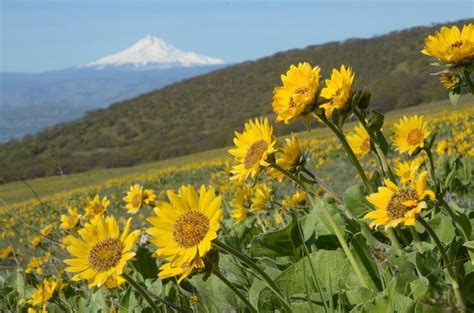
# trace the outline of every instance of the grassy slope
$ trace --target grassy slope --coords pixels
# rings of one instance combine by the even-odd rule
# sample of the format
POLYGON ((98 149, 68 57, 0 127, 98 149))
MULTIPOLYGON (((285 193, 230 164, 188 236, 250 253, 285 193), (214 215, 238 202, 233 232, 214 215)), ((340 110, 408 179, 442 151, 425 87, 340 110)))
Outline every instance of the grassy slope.
MULTIPOLYGON (((28 200, 34 198, 35 196, 31 189, 32 187, 40 197, 63 192, 78 188, 82 188, 103 183, 110 179, 133 175, 143 174, 153 170, 161 169, 188 164, 192 162, 203 162, 226 158, 228 157, 227 151, 229 148, 217 149, 162 161, 149 163, 131 167, 96 170, 64 176, 56 176, 25 181, 28 183, 16 182, 0 185, 0 199, 10 205, 16 202, 28 200)), ((444 110, 458 110, 470 106, 474 104, 472 97, 463 97, 460 105, 454 107, 446 100, 434 102, 397 110, 389 112, 386 116, 388 122, 392 123, 402 115, 413 114, 427 115, 444 110)), ((316 129, 309 133, 299 133, 299 137, 303 139, 325 136, 330 134, 327 128, 322 129, 316 129)), ((353 127, 349 123, 347 127, 353 127)))
MULTIPOLYGON (((446 94, 436 78, 428 74, 434 70, 429 64, 431 60, 420 53, 424 38, 438 29, 439 25, 427 27, 417 27, 368 39, 354 39, 286 51, 254 61, 239 64, 175 84, 154 92, 112 105, 108 109, 95 111, 80 120, 55 127, 19 142, 0 146, 0 176, 7 181, 52 175, 57 173, 55 162, 68 173, 85 171, 96 168, 128 166, 212 149, 231 144, 233 130, 239 128, 245 120, 252 117, 271 114, 272 88, 280 84, 280 74, 285 72, 290 64, 307 61, 321 66, 323 76, 327 76, 332 67, 339 67, 342 63, 352 66, 356 73, 356 88, 366 87, 373 93, 372 104, 376 107, 388 110, 445 98, 446 94)), ((277 133, 287 132, 289 128, 276 127, 277 133)), ((467 21, 459 21, 455 24, 461 24, 467 21)))

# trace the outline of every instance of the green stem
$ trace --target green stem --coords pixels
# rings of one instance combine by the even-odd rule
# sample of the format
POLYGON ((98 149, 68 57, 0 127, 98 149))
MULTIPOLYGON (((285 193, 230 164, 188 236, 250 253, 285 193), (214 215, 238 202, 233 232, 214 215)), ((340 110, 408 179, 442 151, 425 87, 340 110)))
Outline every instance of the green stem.
POLYGON ((455 223, 457 228, 460 232, 463 239, 465 243, 470 240, 468 235, 459 221, 458 217, 444 199, 444 196, 439 182, 435 173, 435 168, 433 156, 431 150, 425 147, 424 150, 427 155, 429 160, 429 164, 430 174, 435 184, 435 188, 436 198, 441 204, 444 208, 448 214, 455 223))
POLYGON ((291 306, 287 302, 283 296, 279 289, 270 277, 254 262, 247 256, 239 251, 233 248, 218 240, 214 240, 213 243, 216 247, 225 252, 234 256, 239 259, 246 264, 251 268, 257 272, 260 276, 266 283, 267 285, 273 292, 278 298, 284 307, 286 312, 292 312, 291 306))
POLYGON ((387 227, 386 232, 390 240, 392 245, 400 256, 401 252, 402 254, 402 249, 399 242, 394 230, 392 228, 388 228, 387 227))
POLYGON ((429 234, 435 243, 437 247, 440 252, 444 264, 448 272, 448 275, 450 279, 455 296, 457 304, 461 312, 461 313, 465 313, 466 309, 460 289, 460 287, 453 268, 451 265, 445 249, 443 245, 438 237, 429 224, 420 216, 416 219, 423 225, 425 229, 429 234))
POLYGON ((325 217, 330 225, 350 263, 355 272, 358 279, 362 286, 366 288, 370 289, 369 285, 366 280, 364 276, 349 247, 343 235, 343 232, 332 216, 328 211, 326 207, 320 198, 316 197, 314 198, 310 196, 309 199, 313 209, 319 206, 325 217), (317 201, 318 203, 314 202, 317 201))
POLYGON ((229 281, 218 269, 213 269, 213 273, 232 290, 240 299, 243 302, 250 312, 254 312, 256 313, 257 311, 248 300, 239 290, 236 286, 229 281))
POLYGON ((352 149, 345 138, 344 134, 333 124, 325 118, 320 117, 323 122, 327 125, 338 138, 342 145, 349 159, 353 164, 358 172, 367 190, 371 193, 375 192, 374 191, 359 161, 352 150, 352 149))
POLYGON ((285 175, 289 178, 306 192, 309 193, 313 194, 312 192, 308 190, 306 186, 294 175, 277 164, 275 163, 270 163, 270 166, 279 171, 285 175))
POLYGON ((61 299, 58 298, 60 297, 56 297, 53 301, 63 312, 68 312, 70 311, 64 304, 61 299))
POLYGON ((376 153, 378 156, 379 161, 383 171, 386 175, 388 179, 395 183, 395 177, 390 167, 387 159, 380 146, 379 142, 377 138, 373 133, 371 129, 367 126, 367 123, 361 113, 360 111, 354 110, 354 113, 366 131, 369 135, 374 146, 376 150, 376 153))
POLYGON ((145 289, 130 276, 126 273, 122 273, 122 275, 127 282, 134 287, 136 291, 138 291, 141 295, 148 303, 154 312, 160 312, 157 305, 156 304, 151 297, 147 290, 145 289))
POLYGON ((416 249, 421 253, 423 252, 423 248, 421 244, 421 241, 419 237, 417 232, 416 231, 413 227, 408 227, 409 230, 412 236, 415 243, 416 249))

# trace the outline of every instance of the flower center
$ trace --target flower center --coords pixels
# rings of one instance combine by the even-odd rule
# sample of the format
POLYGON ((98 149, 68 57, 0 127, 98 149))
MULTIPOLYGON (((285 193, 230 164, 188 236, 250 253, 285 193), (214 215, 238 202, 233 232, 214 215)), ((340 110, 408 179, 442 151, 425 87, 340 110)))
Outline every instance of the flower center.
POLYGON ((387 206, 387 215, 392 219, 397 219, 403 217, 406 213, 412 209, 412 207, 404 205, 403 202, 410 200, 417 200, 417 194, 416 190, 412 189, 402 189, 397 192, 393 193, 392 197, 391 197, 387 206))
POLYGON ((360 149, 363 151, 368 151, 370 148, 370 140, 371 139, 367 138, 363 140, 361 144, 360 149))
POLYGON ((135 194, 132 199, 132 203, 131 201, 133 207, 137 208, 141 206, 142 198, 141 194, 135 194))
POLYGON ((423 134, 421 130, 419 129, 414 129, 410 131, 407 136, 407 140, 408 144, 413 145, 418 145, 422 142, 423 138, 423 134))
POLYGON ((256 163, 260 160, 264 152, 267 150, 268 146, 267 142, 264 140, 260 140, 255 142, 249 148, 245 157, 244 164, 245 169, 249 169, 250 168, 256 163))
POLYGON ((92 248, 89 253, 88 261, 91 268, 99 272, 107 271, 112 268, 118 264, 120 260, 122 255, 122 251, 124 247, 123 243, 117 238, 106 238, 96 243, 92 248))
POLYGON ((173 234, 174 238, 178 245, 184 248, 189 248, 194 246, 198 244, 203 240, 207 233, 209 229, 209 220, 203 213, 193 210, 191 210, 178 217, 175 225, 173 234))
POLYGON ((454 44, 453 42, 451 46, 454 48, 459 48, 463 45, 463 41, 461 40, 457 40, 459 41, 455 41, 454 44))

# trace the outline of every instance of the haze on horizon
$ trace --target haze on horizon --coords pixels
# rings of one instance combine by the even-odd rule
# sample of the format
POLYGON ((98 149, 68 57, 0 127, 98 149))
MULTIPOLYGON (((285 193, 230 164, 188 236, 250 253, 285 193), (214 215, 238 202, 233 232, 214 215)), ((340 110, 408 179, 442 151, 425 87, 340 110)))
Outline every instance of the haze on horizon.
POLYGON ((96 2, 87 0, 60 1, 1 0, 0 71, 21 72, 39 72, 84 64, 125 49, 147 34, 155 35, 179 49, 225 60, 228 64, 255 59, 281 51, 356 37, 363 38, 415 26, 452 21, 473 16, 473 9, 467 11, 465 6, 473 8, 473 2, 464 0, 372 1, 252 1, 233 0, 227 1, 143 1, 133 2, 125 0, 96 2), (317 25, 311 29, 307 25, 317 25))

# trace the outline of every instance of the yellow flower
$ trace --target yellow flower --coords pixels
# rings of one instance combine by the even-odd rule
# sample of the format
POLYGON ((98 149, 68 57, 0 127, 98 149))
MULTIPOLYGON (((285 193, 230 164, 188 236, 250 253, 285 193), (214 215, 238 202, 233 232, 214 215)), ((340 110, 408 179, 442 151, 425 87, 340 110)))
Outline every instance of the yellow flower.
POLYGON ((65 269, 67 272, 78 273, 70 279, 74 281, 83 280, 89 280, 89 287, 100 286, 106 282, 111 277, 120 276, 123 272, 126 262, 134 257, 133 247, 140 235, 139 229, 130 233, 129 234, 131 219, 127 220, 125 228, 121 236, 119 233, 119 227, 114 217, 110 216, 105 218, 101 216, 98 220, 96 225, 90 225, 79 230, 80 239, 70 236, 67 250, 76 258, 64 260, 63 262, 70 266, 65 269))
POLYGON ((149 204, 156 199, 156 197, 153 190, 149 189, 143 190, 143 187, 138 184, 130 187, 130 190, 127 192, 127 196, 122 199, 127 203, 126 208, 130 214, 135 214, 140 208, 144 204, 148 205, 149 204))
POLYGON ((286 210, 291 207, 296 207, 296 206, 304 204, 306 200, 306 192, 302 191, 298 191, 293 194, 293 195, 289 197, 285 197, 282 202, 282 205, 286 210))
POLYGON ((274 88, 272 105, 274 113, 276 114, 276 121, 279 122, 283 121, 288 124, 290 120, 304 114, 308 113, 315 101, 315 99, 319 86, 320 70, 319 66, 312 68, 310 64, 306 62, 302 63, 299 63, 297 67, 292 64, 286 74, 281 76, 283 86, 274 88))
POLYGON ((443 73, 439 75, 439 80, 443 87, 449 90, 454 88, 459 85, 461 81, 458 75, 457 75, 450 73, 443 73))
POLYGON ((474 24, 468 24, 463 27, 461 32, 457 26, 452 26, 451 28, 443 27, 434 36, 430 35, 425 39, 425 44, 424 48, 421 52, 426 55, 431 56, 447 63, 459 63, 471 59, 474 55, 474 24))
POLYGON ((250 190, 247 186, 243 186, 236 191, 234 199, 230 202, 233 208, 230 213, 231 217, 236 220, 234 224, 239 224, 247 218, 248 214, 248 209, 250 206, 250 190))
POLYGON ((346 68, 343 64, 339 70, 333 68, 330 79, 325 80, 326 87, 323 88, 321 92, 321 96, 329 101, 321 105, 322 108, 324 108, 326 117, 330 118, 334 109, 341 110, 345 108, 350 99, 352 91, 351 90, 353 81, 355 76, 350 67, 346 69, 346 68))
POLYGON ((267 118, 261 120, 256 119, 245 124, 244 131, 242 134, 235 132, 235 136, 234 141, 236 148, 229 150, 229 153, 235 157, 239 163, 233 167, 232 172, 233 175, 231 179, 235 179, 239 181, 244 181, 250 176, 255 177, 263 167, 269 167, 268 156, 276 151, 275 148, 276 140, 273 136, 273 128, 269 123, 267 118))
POLYGON ((39 236, 35 236, 30 240, 32 241, 30 241, 33 248, 35 248, 40 244, 43 237, 38 235, 39 236))
POLYGON ((100 199, 99 195, 97 195, 91 200, 90 200, 85 210, 86 214, 86 216, 92 216, 99 215, 103 214, 109 205, 110 203, 106 196, 101 199, 100 199))
POLYGON ((394 133, 393 142, 396 147, 396 150, 400 153, 406 152, 411 155, 416 149, 424 147, 425 139, 430 135, 430 131, 428 130, 426 122, 423 121, 423 117, 415 115, 410 117, 405 116, 400 119, 399 123, 394 125, 394 133))
POLYGON ((413 226, 417 216, 421 210, 427 207, 426 202, 422 200, 426 197, 435 200, 435 194, 430 190, 426 190, 426 184, 428 173, 424 170, 416 180, 414 176, 410 183, 400 188, 390 181, 385 180, 386 187, 379 187, 377 192, 366 197, 369 202, 375 206, 376 210, 368 213, 363 218, 373 220, 369 226, 373 227, 384 225, 387 227, 395 227, 402 223, 407 226, 413 226))
POLYGON ((255 188, 254 191, 253 197, 251 199, 251 208, 254 212, 261 213, 265 210, 266 204, 270 201, 271 195, 271 190, 266 183, 258 183, 255 188))
POLYGON ((68 215, 61 215, 60 220, 61 218, 61 222, 60 227, 62 229, 69 230, 75 227, 79 221, 81 215, 79 215, 76 208, 70 207, 72 208, 68 208, 68 215))
POLYGON ((355 134, 351 135, 347 135, 347 140, 350 146, 354 153, 360 157, 362 157, 370 153, 370 137, 369 135, 363 126, 359 123, 360 124, 355 127, 355 134))
MULTIPOLYGON (((292 138, 286 138, 286 144, 283 149, 282 154, 280 154, 276 160, 276 164, 283 168, 283 169, 288 170, 292 167, 296 166, 298 164, 301 154, 299 142, 296 136, 292 135, 292 138)), ((272 168, 270 172, 270 176, 276 179, 281 182, 287 176, 277 170, 272 168)))
POLYGON ((181 275, 178 283, 191 274, 194 268, 202 268, 204 264, 202 259, 211 249, 211 242, 216 238, 220 223, 223 217, 221 206, 222 198, 216 195, 213 187, 200 186, 199 195, 192 185, 181 186, 177 194, 170 190, 166 191, 169 202, 160 202, 158 207, 154 210, 156 215, 147 219, 153 226, 146 231, 152 237, 148 240, 157 247, 155 254, 161 258, 166 258, 168 262, 161 266, 159 275, 160 279, 181 275))
POLYGON ((12 253, 13 255, 13 247, 10 245, 5 248, 0 250, 0 260, 4 260, 10 256, 12 253))
POLYGON ((108 289, 112 289, 117 287, 121 285, 125 282, 125 279, 120 276, 116 275, 111 275, 113 276, 108 277, 106 281, 105 280, 105 285, 108 289))
POLYGON ((47 302, 53 297, 62 289, 63 285, 63 284, 62 280, 56 280, 53 278, 47 278, 49 279, 44 279, 41 285, 38 285, 36 290, 31 296, 33 305, 38 305, 47 302))
POLYGON ((50 224, 48 225, 47 225, 40 230, 40 234, 44 237, 48 236, 49 235, 50 235, 54 227, 54 225, 50 224))
POLYGON ((417 172, 419 167, 423 164, 425 160, 422 158, 416 158, 412 160, 404 162, 397 162, 395 165, 395 173, 400 179, 401 183, 405 183, 409 181, 413 176, 413 173, 417 172))
POLYGON ((26 269, 25 268, 25 273, 30 273, 34 272, 39 275, 43 275, 43 271, 42 267, 45 263, 49 261, 49 256, 47 255, 43 257, 32 257, 29 262, 26 269))

